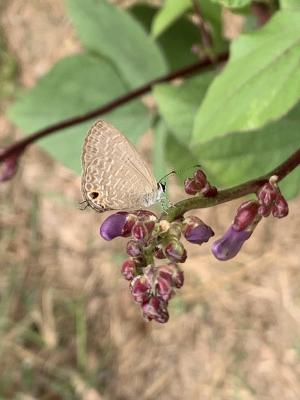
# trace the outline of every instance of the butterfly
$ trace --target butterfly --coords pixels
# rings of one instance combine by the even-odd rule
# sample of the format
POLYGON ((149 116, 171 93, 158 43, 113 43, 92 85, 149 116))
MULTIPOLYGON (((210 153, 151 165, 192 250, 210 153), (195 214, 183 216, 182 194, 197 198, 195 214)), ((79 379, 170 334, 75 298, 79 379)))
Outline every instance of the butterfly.
POLYGON ((99 120, 92 126, 88 132, 84 142, 81 160, 82 164, 81 190, 86 204, 98 212, 104 212, 110 210, 135 209, 151 206, 157 202, 161 201, 165 191, 165 184, 161 182, 157 182, 149 167, 139 154, 135 148, 123 134, 109 122, 103 120, 99 120))

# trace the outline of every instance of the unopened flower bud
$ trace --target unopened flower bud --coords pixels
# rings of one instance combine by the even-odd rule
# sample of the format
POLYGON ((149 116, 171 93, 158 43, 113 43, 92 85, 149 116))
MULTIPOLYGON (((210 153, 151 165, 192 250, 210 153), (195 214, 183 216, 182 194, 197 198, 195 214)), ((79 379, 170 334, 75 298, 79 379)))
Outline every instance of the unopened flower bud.
POLYGON ((180 239, 182 231, 182 224, 179 222, 175 221, 171 223, 170 226, 168 234, 173 237, 177 239, 178 240, 180 239))
POLYGON ((131 292, 133 297, 136 302, 142 304, 150 300, 151 294, 151 285, 148 279, 143 275, 138 275, 131 281, 130 286, 131 292))
POLYGON ((207 225, 199 218, 196 216, 188 216, 184 221, 184 235, 187 240, 192 243, 201 245, 203 243, 208 241, 214 234, 213 230, 207 225))
POLYGON ((233 226, 236 231, 240 231, 244 230, 253 223, 253 222, 257 216, 260 205, 259 205, 258 201, 249 200, 241 204, 237 211, 236 216, 235 215, 233 226))
POLYGON ((163 248, 160 245, 156 247, 154 252, 154 256, 158 259, 163 259, 167 257, 165 256, 163 248))
POLYGON ((195 195, 200 189, 193 178, 186 178, 184 182, 184 188, 186 193, 190 195, 195 195))
POLYGON ((133 259, 127 259, 129 260, 125 260, 121 268, 121 272, 125 279, 131 281, 134 277, 136 268, 135 263, 133 259))
POLYGON ((116 213, 111 215, 107 218, 105 219, 100 228, 100 234, 102 238, 109 241, 119 236, 128 236, 128 230, 126 225, 128 221, 129 215, 131 215, 126 212, 118 212, 116 213))
POLYGON ((284 197, 282 195, 278 195, 272 208, 272 215, 277 218, 282 218, 288 215, 289 209, 288 204, 284 197))
POLYGON ((165 253, 168 259, 173 262, 180 262, 182 263, 186 261, 187 255, 186 251, 182 243, 177 240, 171 240, 167 245, 165 249, 165 253))
POLYGON ((183 272, 177 264, 173 263, 169 263, 169 264, 159 266, 158 276, 164 276, 162 277, 166 278, 167 274, 171 280, 173 286, 179 289, 183 286, 184 280, 184 276, 183 272))
POLYGON ((218 190, 215 186, 211 186, 208 182, 203 189, 201 191, 204 197, 214 197, 218 194, 218 190))
POLYGON ((198 169, 194 174, 194 179, 197 184, 197 188, 198 186, 200 189, 204 188, 207 182, 207 178, 204 172, 200 169, 198 169))
POLYGON ((168 321, 169 317, 167 306, 166 302, 165 302, 161 299, 155 296, 152 296, 151 299, 142 306, 144 318, 150 321, 154 319, 156 321, 160 323, 165 323, 168 321))
POLYGON ((129 241, 128 241, 126 250, 128 255, 133 256, 131 257, 136 257, 140 255, 141 254, 141 250, 140 245, 137 241, 131 240, 129 241))
POLYGON ((271 207, 276 199, 279 190, 277 186, 271 182, 269 182, 262 186, 262 188, 258 191, 257 196, 260 203, 260 204, 266 207, 271 207))
MULTIPOLYGON (((18 164, 20 153, 21 152, 16 152, 18 153, 14 153, 5 159, 1 162, 0 177, 0 182, 4 182, 10 180, 16 173, 18 168, 18 164)), ((0 154, 4 152, 4 150, 0 148, 0 154)))
POLYGON ((157 220, 157 216, 151 211, 147 210, 137 210, 133 212, 135 216, 136 215, 138 218, 145 217, 149 219, 156 220, 157 220))
POLYGON ((143 222, 139 221, 136 221, 136 222, 133 226, 131 231, 132 235, 133 238, 138 241, 145 241, 147 240, 149 236, 148 231, 146 226, 143 222))
POLYGON ((252 233, 252 231, 239 231, 235 230, 233 226, 230 227, 223 236, 223 237, 214 242, 212 246, 212 252, 215 257, 219 260, 224 261, 228 260, 236 256, 240 250, 246 240, 248 240, 252 233))

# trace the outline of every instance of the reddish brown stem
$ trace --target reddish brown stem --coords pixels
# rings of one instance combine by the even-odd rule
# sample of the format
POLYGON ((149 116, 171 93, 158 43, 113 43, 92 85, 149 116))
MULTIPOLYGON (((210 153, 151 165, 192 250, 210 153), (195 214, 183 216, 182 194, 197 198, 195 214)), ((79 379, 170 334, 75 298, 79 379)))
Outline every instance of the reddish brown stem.
MULTIPOLYGON (((123 95, 100 107, 90 111, 84 114, 73 117, 59 122, 42 129, 14 143, 5 149, 0 155, 0 162, 1 162, 16 152, 21 153, 32 143, 48 135, 67 128, 81 123, 104 114, 134 99, 151 91, 152 87, 156 84, 170 81, 180 77, 184 77, 206 69, 214 64, 212 62, 208 57, 207 59, 200 61, 168 74, 158 78, 136 89, 123 95)), ((228 60, 229 55, 227 52, 219 55, 216 59, 216 63, 222 63, 228 60)))

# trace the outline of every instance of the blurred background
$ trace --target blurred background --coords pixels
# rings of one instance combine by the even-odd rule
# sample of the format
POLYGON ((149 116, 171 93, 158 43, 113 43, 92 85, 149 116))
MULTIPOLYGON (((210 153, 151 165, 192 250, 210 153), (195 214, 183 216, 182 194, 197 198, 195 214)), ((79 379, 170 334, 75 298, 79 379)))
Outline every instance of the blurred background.
MULTIPOLYGON (((53 160, 36 145, 26 152, 16 178, 0 186, 0 399, 33 399, 136 400, 169 399, 233 400, 271 399, 298 400, 300 396, 300 269, 299 250, 300 198, 290 201, 290 215, 282 220, 268 219, 263 221, 235 259, 222 264, 212 257, 209 246, 187 246, 189 256, 184 266, 186 283, 170 305, 170 321, 164 325, 144 322, 128 291, 128 285, 120 275, 120 266, 125 257, 122 238, 108 244, 99 238, 98 232, 103 216, 77 210, 80 199, 80 177, 53 160)), ((59 58, 80 50, 80 45, 66 13, 62 0, 0 0, 0 135, 1 145, 12 141, 21 134, 6 118, 5 114, 19 86, 31 87, 59 58)), ((221 235, 232 220, 239 201, 196 213, 207 223, 213 226, 217 237, 221 235)), ((146 132, 138 146, 144 157, 148 158, 151 151, 151 132, 146 132)), ((172 200, 178 199, 183 192, 174 182, 171 187, 172 200)))

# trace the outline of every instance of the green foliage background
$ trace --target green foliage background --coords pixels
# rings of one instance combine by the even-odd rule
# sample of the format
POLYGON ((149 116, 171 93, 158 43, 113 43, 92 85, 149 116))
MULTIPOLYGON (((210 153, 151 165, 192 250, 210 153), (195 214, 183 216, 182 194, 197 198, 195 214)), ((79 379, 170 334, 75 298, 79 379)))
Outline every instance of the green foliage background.
MULTIPOLYGON (((139 98, 103 116, 126 134, 131 141, 136 142, 146 129, 153 126, 155 133, 154 170, 158 178, 164 174, 167 160, 176 169, 199 163, 206 169, 211 180, 221 186, 233 185, 265 173, 282 161, 300 146, 300 9, 297 0, 281 0, 271 18, 265 26, 252 28, 229 44, 222 35, 222 7, 231 7, 236 12, 242 12, 246 19, 251 17, 250 0, 199 0, 199 7, 214 40, 208 54, 215 55, 224 51, 230 46, 230 60, 224 68, 216 68, 184 80, 179 84, 172 83, 156 85, 152 93, 157 104, 157 111, 155 115, 149 111, 139 98)), ((9 112, 9 116, 27 134, 63 119, 78 115, 100 106, 133 89, 171 71, 197 61, 197 56, 192 51, 192 46, 200 41, 200 34, 197 27, 190 22, 192 2, 188 0, 178 2, 166 0, 161 8, 155 8, 143 3, 125 11, 103 0, 67 0, 66 4, 69 14, 84 48, 83 52, 60 60, 38 83, 33 89, 21 94, 9 112)), ((55 158, 80 174, 80 157, 82 141, 92 121, 67 129, 64 133, 49 136, 40 142, 41 146, 55 158)), ((300 189, 300 173, 299 168, 282 183, 284 194, 290 198, 298 194, 300 189)))

